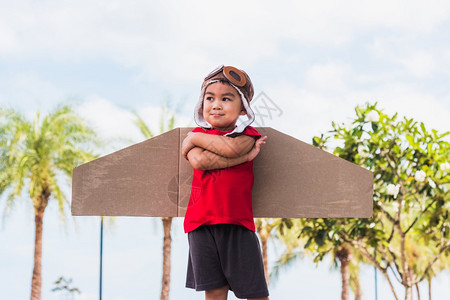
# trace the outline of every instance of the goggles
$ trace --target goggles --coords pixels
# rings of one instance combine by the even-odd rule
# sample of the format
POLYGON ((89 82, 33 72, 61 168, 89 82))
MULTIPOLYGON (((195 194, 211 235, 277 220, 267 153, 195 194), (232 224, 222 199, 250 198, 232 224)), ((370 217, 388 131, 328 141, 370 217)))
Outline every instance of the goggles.
POLYGON ((236 68, 231 66, 227 66, 221 65, 205 77, 205 81, 212 78, 218 74, 222 72, 226 79, 227 79, 233 84, 239 87, 244 87, 247 82, 247 80, 243 72, 236 68))

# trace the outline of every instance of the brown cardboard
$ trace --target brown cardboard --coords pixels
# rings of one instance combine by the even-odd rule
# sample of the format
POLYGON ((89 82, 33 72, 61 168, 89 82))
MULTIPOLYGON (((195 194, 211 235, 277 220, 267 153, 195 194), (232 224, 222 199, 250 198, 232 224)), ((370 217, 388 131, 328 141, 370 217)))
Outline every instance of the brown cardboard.
POLYGON ((177 216, 177 188, 179 130, 177 129, 123 149, 79 166, 73 170, 72 197, 72 215, 80 215, 125 216, 177 216))
MULTIPOLYGON (((268 139, 254 163, 255 182, 253 189, 253 208, 255 217, 370 217, 372 213, 373 185, 373 175, 370 171, 266 126, 256 129, 263 135, 267 135, 268 139)), ((126 148, 77 167, 73 170, 72 215, 183 217, 188 203, 192 178, 192 168, 180 154, 181 144, 185 136, 193 128, 177 128, 164 134, 126 148)))

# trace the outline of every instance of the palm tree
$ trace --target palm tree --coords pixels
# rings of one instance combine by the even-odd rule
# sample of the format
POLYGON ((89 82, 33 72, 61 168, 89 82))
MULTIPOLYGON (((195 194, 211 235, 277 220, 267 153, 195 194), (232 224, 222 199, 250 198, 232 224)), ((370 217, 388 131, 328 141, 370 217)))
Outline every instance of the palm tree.
POLYGON ((268 262, 268 242, 269 238, 273 235, 271 233, 273 228, 278 224, 277 219, 267 218, 255 218, 255 224, 256 230, 260 238, 262 251, 262 256, 265 274, 267 285, 269 285, 270 279, 269 269, 268 262))
MULTIPOLYGON (((428 243, 418 242, 411 239, 407 244, 408 252, 412 259, 414 259, 414 265, 411 267, 417 272, 422 272, 428 265, 428 261, 436 256, 438 250, 430 246, 428 243)), ((432 279, 436 277, 440 273, 445 270, 450 270, 450 251, 446 251, 443 256, 432 265, 430 269, 426 275, 426 279, 428 283, 428 299, 431 300, 432 298, 432 279)), ((416 287, 417 297, 420 300, 421 298, 418 283, 414 286, 416 287)))
POLYGON ((352 251, 352 260, 351 260, 349 265, 350 275, 350 286, 353 292, 355 300, 361 300, 362 298, 362 290, 360 282, 360 264, 364 262, 364 257, 363 257, 358 253, 354 251, 352 251))
POLYGON ((334 252, 335 257, 339 260, 340 264, 341 278, 342 287, 341 294, 341 299, 343 300, 347 300, 349 299, 350 285, 350 279, 349 264, 351 260, 351 251, 348 246, 345 245, 335 248, 335 254, 334 252))
POLYGON ((285 248, 271 269, 270 275, 270 279, 277 280, 282 270, 286 270, 288 268, 293 266, 295 262, 299 259, 303 259, 306 255, 310 255, 310 253, 302 247, 307 243, 304 239, 298 237, 298 233, 294 230, 293 226, 298 226, 297 222, 291 222, 292 219, 274 219, 274 231, 272 236, 280 241, 279 245, 280 243, 285 248))
POLYGON ((42 242, 44 212, 50 200, 55 199, 64 218, 64 209, 68 202, 61 190, 59 180, 64 176, 71 178, 73 167, 95 158, 91 151, 86 148, 94 139, 94 132, 86 126, 82 119, 74 113, 69 105, 58 106, 53 112, 42 118, 38 112, 33 120, 29 121, 21 114, 12 109, 0 108, 0 194, 6 194, 7 202, 6 206, 7 212, 11 207, 17 198, 21 197, 26 190, 34 208, 35 226, 34 263, 31 286, 31 300, 37 300, 41 298, 41 285, 42 281, 41 272, 42 242))
POLYGON ((320 241, 319 239, 309 238, 298 234, 309 227, 308 219, 285 219, 275 219, 273 235, 284 245, 285 249, 274 265, 271 276, 277 277, 282 269, 288 267, 292 266, 295 261, 302 258, 306 255, 314 255, 313 261, 317 263, 323 260, 326 255, 331 255, 333 270, 339 267, 341 275, 341 299, 346 300, 350 299, 350 287, 353 291, 355 300, 359 300, 363 297, 359 279, 359 265, 366 262, 363 257, 354 251, 347 243, 335 244, 331 242, 320 241))
MULTIPOLYGON (((169 300, 170 282, 171 258, 171 241, 172 243, 171 235, 172 217, 163 217, 161 218, 163 225, 164 236, 163 245, 163 270, 161 288, 161 300, 169 300)), ((162 114, 160 120, 160 133, 170 130, 174 128, 175 116, 174 114, 167 118, 168 110, 166 105, 164 104, 162 108, 162 114)), ((148 139, 154 137, 152 132, 146 122, 135 112, 134 113, 136 118, 134 122, 135 124, 140 130, 144 137, 148 139)))
POLYGON ((360 264, 365 262, 363 257, 358 253, 352 250, 350 246, 345 243, 339 246, 334 246, 332 253, 334 263, 334 267, 337 268, 338 266, 337 261, 339 261, 339 264, 341 276, 341 283, 342 287, 341 292, 341 299, 343 300, 350 299, 350 287, 354 294, 355 300, 361 300, 362 296, 362 292, 360 284, 359 275, 359 270, 360 264))

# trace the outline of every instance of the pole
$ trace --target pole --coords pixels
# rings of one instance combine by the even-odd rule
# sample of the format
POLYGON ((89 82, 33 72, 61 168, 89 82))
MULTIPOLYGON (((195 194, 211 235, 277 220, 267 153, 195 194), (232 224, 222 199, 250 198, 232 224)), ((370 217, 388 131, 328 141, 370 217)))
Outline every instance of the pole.
MULTIPOLYGON (((378 290, 377 273, 377 269, 374 265, 374 272, 375 288, 375 300, 378 300, 378 290)), ((376 247, 374 250, 374 256, 376 262, 376 247)))
POLYGON ((102 268, 103 262, 102 264, 103 248, 103 216, 101 216, 100 236, 100 265, 99 284, 99 300, 102 300, 102 268))

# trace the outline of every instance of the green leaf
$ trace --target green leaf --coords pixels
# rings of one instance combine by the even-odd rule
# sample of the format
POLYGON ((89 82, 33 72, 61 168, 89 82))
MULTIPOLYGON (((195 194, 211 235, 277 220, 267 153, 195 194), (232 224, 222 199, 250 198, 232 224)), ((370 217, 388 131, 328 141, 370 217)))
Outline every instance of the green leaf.
POLYGON ((425 126, 423 122, 421 122, 420 125, 422 132, 422 134, 423 132, 425 136, 426 135, 426 131, 425 126))
POLYGON ((373 131, 376 132, 378 129, 378 124, 374 122, 371 122, 371 126, 373 131))
POLYGON ((309 247, 313 239, 313 237, 310 237, 304 247, 306 249, 309 247))
POLYGON ((309 233, 310 232, 312 228, 310 226, 306 226, 302 229, 301 234, 305 233, 309 233))
POLYGON ((413 136, 411 135, 406 135, 405 137, 408 142, 411 146, 416 147, 416 143, 413 136))
POLYGON ((325 242, 326 232, 324 230, 320 230, 316 236, 314 240, 315 240, 315 242, 319 247, 323 246, 325 242))
POLYGON ((446 132, 439 136, 439 139, 443 139, 445 137, 450 134, 450 131, 446 132))
POLYGON ((312 143, 313 141, 313 146, 317 147, 319 146, 319 142, 320 140, 316 135, 314 138, 313 136, 312 143))

